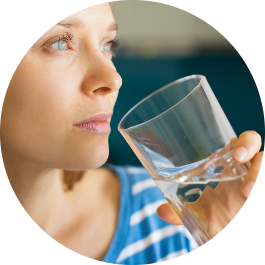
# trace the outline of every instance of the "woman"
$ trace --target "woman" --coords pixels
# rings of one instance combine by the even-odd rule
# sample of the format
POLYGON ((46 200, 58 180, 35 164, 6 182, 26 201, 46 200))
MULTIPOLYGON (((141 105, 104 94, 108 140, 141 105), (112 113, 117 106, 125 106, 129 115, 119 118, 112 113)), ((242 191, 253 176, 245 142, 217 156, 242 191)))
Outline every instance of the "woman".
MULTIPOLYGON (((36 223, 53 238, 67 247, 85 256, 112 263, 134 264, 152 263, 183 254, 193 248, 193 241, 182 226, 175 228, 152 214, 147 214, 144 220, 136 219, 137 208, 149 204, 155 205, 162 202, 162 196, 155 186, 146 191, 154 196, 153 201, 149 201, 151 196, 139 192, 133 197, 129 197, 128 193, 140 180, 149 178, 143 169, 115 167, 111 168, 98 168, 106 162, 108 155, 108 138, 110 131, 110 121, 115 103, 122 81, 111 60, 116 43, 115 39, 117 27, 108 4, 103 4, 86 9, 60 22, 43 35, 31 48, 22 60, 13 77, 7 92, 2 112, 1 139, 4 164, 13 189, 24 208, 36 223), (159 234, 158 240, 154 238, 154 233, 159 234), (136 208, 136 200, 141 200, 136 208)), ((242 195, 247 198, 258 175, 262 153, 257 154, 261 145, 260 136, 254 132, 244 132, 239 139, 233 155, 238 162, 245 162, 252 159, 252 166, 241 188, 242 195)), ((168 204, 163 204, 158 209, 158 214, 166 221, 176 225, 183 224, 168 204)))

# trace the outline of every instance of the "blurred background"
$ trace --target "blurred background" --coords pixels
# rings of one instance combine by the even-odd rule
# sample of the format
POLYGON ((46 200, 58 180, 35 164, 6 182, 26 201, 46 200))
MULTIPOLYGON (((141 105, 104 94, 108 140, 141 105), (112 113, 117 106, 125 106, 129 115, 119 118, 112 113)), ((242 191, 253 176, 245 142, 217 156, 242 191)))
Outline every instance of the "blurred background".
POLYGON ((128 110, 145 97, 154 91, 167 84, 182 77, 194 74, 200 74, 205 76, 222 107, 237 135, 247 130, 256 130, 263 138, 264 134, 264 119, 261 101, 256 85, 248 68, 241 57, 230 43, 217 31, 209 25, 195 16, 177 8, 162 4, 144 1, 116 1, 111 4, 115 18, 119 26, 117 38, 121 44, 115 51, 116 57, 112 60, 124 81, 115 107, 111 124, 112 130, 110 137, 110 155, 107 163, 122 165, 128 164, 133 165, 141 165, 139 161, 121 135, 117 130, 118 123, 128 110))

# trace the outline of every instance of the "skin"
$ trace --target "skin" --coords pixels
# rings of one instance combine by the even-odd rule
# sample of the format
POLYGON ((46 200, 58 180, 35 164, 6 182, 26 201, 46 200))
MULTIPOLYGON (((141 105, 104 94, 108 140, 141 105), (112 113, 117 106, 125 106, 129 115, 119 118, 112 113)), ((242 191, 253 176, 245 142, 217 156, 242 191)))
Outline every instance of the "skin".
POLYGON ((77 130, 72 125, 98 113, 107 113, 112 112, 122 81, 112 62, 112 53, 101 50, 102 46, 116 37, 115 22, 108 3, 89 8, 68 18, 52 28, 41 37, 31 48, 22 60, 13 77, 7 92, 2 112, 1 133, 2 150, 5 167, 10 178, 13 189, 24 208, 40 227, 59 242, 81 254, 97 259, 102 259, 108 248, 114 233, 117 219, 119 200, 119 184, 115 175, 111 172, 103 169, 93 170, 105 163, 109 153, 108 139, 109 133, 102 134, 77 130), (63 171, 58 169, 71 170, 87 170, 86 175, 75 187, 73 192, 65 192, 62 180, 63 171), (70 33, 73 39, 68 42, 68 50, 59 50, 50 45, 65 33, 70 33), (65 216, 63 221, 60 216, 65 216), (100 215, 97 209, 101 209, 100 215), (105 223, 106 218, 109 222, 105 223))
MULTIPOLYGON (((105 163, 109 153, 108 139, 109 133, 97 133, 80 131, 73 127, 74 124, 95 114, 100 113, 112 112, 122 81, 112 62, 112 52, 100 50, 102 46, 115 38, 116 33, 114 21, 109 4, 104 4, 89 8, 73 15, 52 28, 41 37, 31 48, 19 65, 13 77, 7 92, 3 107, 1 125, 1 140, 4 163, 14 191, 22 205, 35 222, 46 232, 57 241, 80 254, 95 259, 102 260, 109 247, 115 231, 119 207, 119 197, 120 189, 118 179, 112 171, 98 167, 105 163), (86 170, 85 175, 80 182, 76 183, 72 191, 66 191, 62 180, 63 170, 86 170), (58 50, 54 45, 58 38, 68 33, 72 36, 72 41, 66 40, 68 46, 67 50, 58 50)), ((248 197, 250 191, 257 177, 261 161, 262 153, 257 154, 260 148, 261 142, 260 136, 254 132, 245 132, 239 138, 234 154, 235 159, 241 163, 252 159, 252 166, 241 188, 242 196, 248 197), (239 159, 244 152, 244 148, 247 153, 246 157, 239 159)), ((182 224, 180 220, 167 203, 158 208, 158 215, 165 220, 174 224, 182 224)))

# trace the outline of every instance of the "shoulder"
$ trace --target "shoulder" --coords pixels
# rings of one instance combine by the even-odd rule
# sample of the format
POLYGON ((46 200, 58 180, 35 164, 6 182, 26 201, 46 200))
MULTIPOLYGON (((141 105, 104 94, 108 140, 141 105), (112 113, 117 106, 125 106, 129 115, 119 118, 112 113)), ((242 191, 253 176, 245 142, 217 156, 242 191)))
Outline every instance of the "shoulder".
POLYGON ((147 171, 143 167, 135 166, 111 166, 110 169, 113 169, 117 174, 120 181, 121 193, 121 205, 125 205, 130 208, 130 224, 131 226, 135 225, 150 216, 156 214, 156 210, 158 206, 162 204, 167 202, 163 195, 147 171), (123 201, 127 201, 126 205, 123 201))
POLYGON ((163 220, 159 218, 156 212, 157 207, 163 203, 167 202, 165 198, 145 168, 136 166, 113 166, 112 168, 120 178, 121 186, 121 205, 120 214, 123 219, 120 228, 123 232, 118 242, 123 242, 116 260, 115 264, 134 264, 141 260, 147 264, 168 260, 185 254, 191 251, 189 237, 184 226, 174 226, 167 223, 163 220), (125 216, 129 216, 126 219, 126 227, 122 226, 125 216))
POLYGON ((108 169, 112 169, 118 173, 122 177, 130 178, 133 182, 137 182, 142 180, 145 179, 150 179, 151 177, 144 167, 138 166, 127 166, 129 165, 124 166, 108 165, 108 169))
POLYGON ((111 165, 107 168, 114 170, 120 182, 122 196, 124 191, 126 194, 126 198, 130 200, 132 208, 132 213, 138 210, 138 208, 153 202, 157 201, 166 202, 165 198, 145 168, 138 166, 115 166, 111 165))
MULTIPOLYGON (((159 190, 158 189, 155 183, 145 168, 138 166, 124 166, 108 165, 108 168, 114 171, 117 175, 120 181, 121 186, 122 185, 129 185, 128 188, 132 191, 130 191, 133 196, 134 196, 141 192, 150 188, 154 188, 155 186, 155 190, 159 190)), ((160 197, 161 197, 161 193, 158 193, 160 197)))
POLYGON ((114 166, 113 168, 119 177, 122 190, 126 188, 128 193, 130 193, 130 199, 132 202, 132 212, 136 212, 141 208, 151 203, 154 203, 154 207, 166 202, 166 200, 161 192, 145 168, 138 166, 114 166))

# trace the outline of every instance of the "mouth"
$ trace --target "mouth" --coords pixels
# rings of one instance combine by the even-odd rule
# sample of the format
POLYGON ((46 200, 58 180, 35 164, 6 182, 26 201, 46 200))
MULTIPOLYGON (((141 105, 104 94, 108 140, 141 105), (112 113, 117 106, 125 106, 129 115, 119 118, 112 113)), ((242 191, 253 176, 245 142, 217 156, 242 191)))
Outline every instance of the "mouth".
POLYGON ((73 124, 73 128, 74 127, 77 129, 88 132, 101 133, 110 133, 111 129, 110 125, 110 121, 109 121, 112 115, 112 113, 99 113, 95 115, 94 115, 75 124, 73 124))

